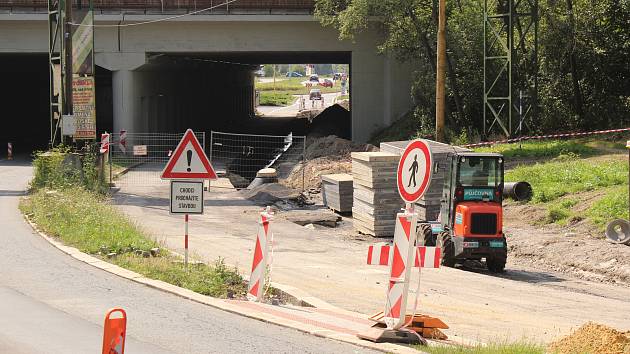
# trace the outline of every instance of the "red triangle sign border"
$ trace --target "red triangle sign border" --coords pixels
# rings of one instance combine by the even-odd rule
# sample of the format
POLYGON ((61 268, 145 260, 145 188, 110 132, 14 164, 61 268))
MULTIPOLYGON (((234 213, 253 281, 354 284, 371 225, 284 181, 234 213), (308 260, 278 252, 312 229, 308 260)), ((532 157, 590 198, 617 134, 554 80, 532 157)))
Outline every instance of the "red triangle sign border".
POLYGON ((190 128, 185 133, 168 162, 167 163, 161 174, 161 179, 207 179, 214 180, 218 178, 209 160, 194 133, 190 128), (197 154, 206 171, 204 172, 173 172, 174 167, 184 151, 188 143, 190 143, 197 154))

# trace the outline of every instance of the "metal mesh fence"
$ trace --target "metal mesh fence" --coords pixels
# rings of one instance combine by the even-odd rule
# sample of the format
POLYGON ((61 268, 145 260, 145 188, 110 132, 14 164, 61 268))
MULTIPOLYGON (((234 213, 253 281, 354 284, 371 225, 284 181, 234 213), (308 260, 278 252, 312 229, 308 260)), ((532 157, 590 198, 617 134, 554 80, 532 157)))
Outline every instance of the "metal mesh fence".
MULTIPOLYGON (((110 182, 112 181, 118 185, 131 184, 146 184, 159 183, 160 179, 160 173, 168 161, 171 153, 174 151, 177 145, 185 133, 129 133, 121 135, 120 133, 112 133, 110 139, 110 182)), ((205 132, 196 132, 195 134, 205 151, 205 132)))
MULTIPOLYGON (((210 139, 210 158, 214 168, 221 174, 225 174, 236 188, 246 188, 256 176, 257 172, 261 169, 269 167, 276 169, 280 178, 288 178, 296 164, 304 160, 306 136, 296 136, 291 133, 283 136, 226 133, 212 131, 210 139)), ((301 178, 302 190, 304 189, 304 179, 302 174, 301 178)))

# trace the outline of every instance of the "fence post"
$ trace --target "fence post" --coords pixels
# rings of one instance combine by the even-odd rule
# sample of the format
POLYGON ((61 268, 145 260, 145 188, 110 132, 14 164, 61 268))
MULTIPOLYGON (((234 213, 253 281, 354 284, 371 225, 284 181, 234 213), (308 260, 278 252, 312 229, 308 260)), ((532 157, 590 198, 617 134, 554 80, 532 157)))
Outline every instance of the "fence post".
POLYGON ((302 191, 304 194, 305 190, 305 171, 307 166, 306 151, 307 136, 305 134, 303 141, 303 145, 302 162, 303 166, 302 171, 302 191))
POLYGON ((212 157, 213 149, 213 139, 214 131, 211 131, 210 134, 210 139, 209 154, 209 158, 211 163, 212 163, 213 155, 212 157))

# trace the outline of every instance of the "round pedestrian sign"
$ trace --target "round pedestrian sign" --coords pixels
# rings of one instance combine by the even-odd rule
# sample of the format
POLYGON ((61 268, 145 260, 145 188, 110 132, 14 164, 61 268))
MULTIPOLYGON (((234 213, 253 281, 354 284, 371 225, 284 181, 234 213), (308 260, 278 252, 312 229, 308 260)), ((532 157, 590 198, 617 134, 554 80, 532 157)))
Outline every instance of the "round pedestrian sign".
POLYGON ((397 184, 399 193, 402 199, 409 203, 413 203, 422 197, 428 188, 430 184, 432 172, 432 155, 429 146, 422 140, 418 139, 410 142, 404 151, 399 162, 397 172, 397 184))

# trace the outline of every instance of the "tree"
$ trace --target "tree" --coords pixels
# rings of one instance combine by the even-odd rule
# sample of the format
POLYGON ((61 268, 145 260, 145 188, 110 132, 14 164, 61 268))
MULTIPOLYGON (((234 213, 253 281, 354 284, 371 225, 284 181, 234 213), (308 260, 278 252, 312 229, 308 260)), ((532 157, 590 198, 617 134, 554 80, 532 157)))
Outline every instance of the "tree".
MULTIPOLYGON (((537 132, 586 130, 627 126, 630 119, 630 1, 622 0, 592 1, 584 0, 539 0, 540 27, 539 54, 539 121, 532 125, 537 132)), ((369 28, 375 28, 383 34, 381 41, 375 50, 415 64, 413 73, 415 81, 411 94, 415 101, 414 118, 418 123, 417 131, 422 134, 433 133, 435 65, 436 0, 316 0, 315 13, 323 26, 332 26, 338 30, 340 39, 353 39, 355 35, 369 28)), ((469 136, 481 135, 483 123, 483 0, 447 1, 447 126, 452 137, 464 132, 469 136)), ((524 40, 532 41, 531 35, 524 40)))

